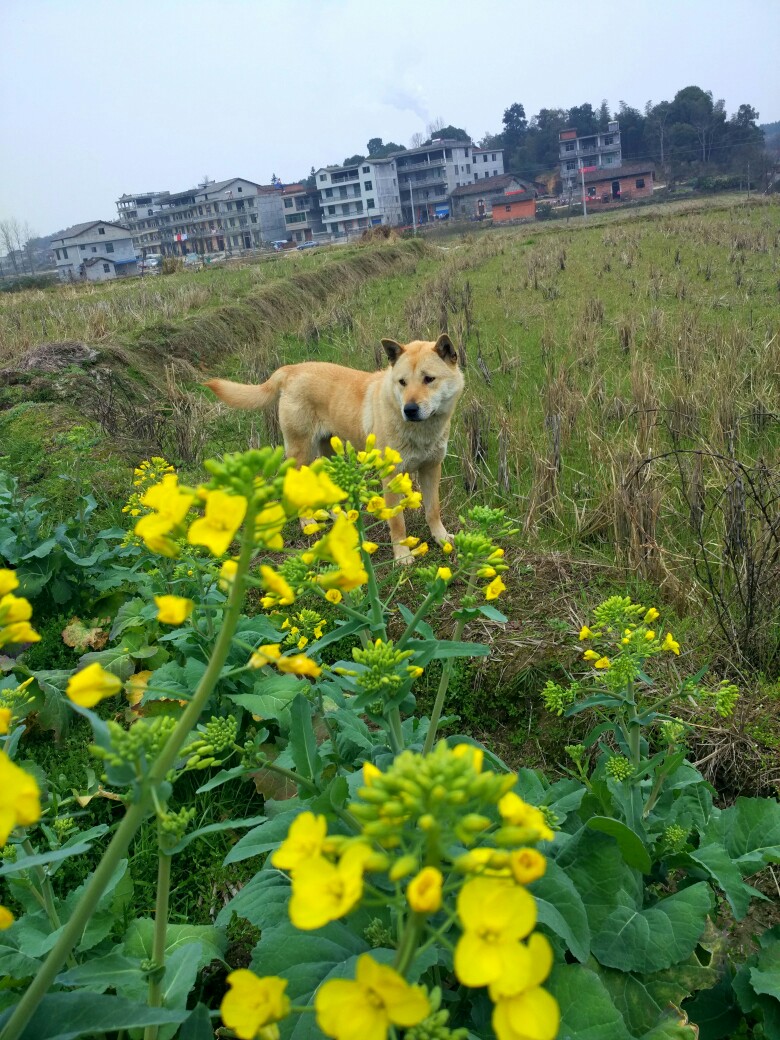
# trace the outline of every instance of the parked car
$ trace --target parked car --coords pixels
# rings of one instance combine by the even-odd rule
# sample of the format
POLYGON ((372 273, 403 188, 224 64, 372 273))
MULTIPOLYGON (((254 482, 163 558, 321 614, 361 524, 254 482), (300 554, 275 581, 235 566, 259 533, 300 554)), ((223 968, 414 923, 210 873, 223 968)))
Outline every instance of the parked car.
POLYGON ((276 240, 272 242, 272 246, 273 250, 278 252, 283 250, 287 248, 291 244, 286 240, 276 240))
POLYGON ((303 250, 316 247, 320 244, 317 241, 311 240, 299 244, 296 248, 298 250, 303 250))
POLYGON ((184 258, 184 266, 187 267, 196 268, 202 266, 203 261, 201 256, 196 253, 189 253, 184 258))
POLYGON ((148 255, 148 256, 139 258, 138 261, 139 265, 149 268, 159 267, 161 263, 162 257, 157 255, 148 255))

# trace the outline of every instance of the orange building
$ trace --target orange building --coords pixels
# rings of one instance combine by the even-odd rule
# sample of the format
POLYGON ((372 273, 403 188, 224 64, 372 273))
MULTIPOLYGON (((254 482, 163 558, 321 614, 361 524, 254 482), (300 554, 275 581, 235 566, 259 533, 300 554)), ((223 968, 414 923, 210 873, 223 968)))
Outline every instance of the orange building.
POLYGON ((493 200, 492 219, 494 223, 524 220, 534 220, 536 213, 536 200, 533 193, 525 190, 506 192, 500 199, 493 200))

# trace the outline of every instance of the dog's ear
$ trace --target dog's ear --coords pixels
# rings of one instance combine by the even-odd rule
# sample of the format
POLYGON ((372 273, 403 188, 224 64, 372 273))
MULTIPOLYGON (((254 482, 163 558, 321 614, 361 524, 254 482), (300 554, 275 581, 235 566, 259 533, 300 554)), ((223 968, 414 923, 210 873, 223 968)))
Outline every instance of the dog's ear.
POLYGON ((452 364, 457 364, 458 360, 458 356, 456 348, 447 334, 443 333, 434 344, 434 348, 438 355, 445 361, 452 364))
POLYGON ((390 361, 391 365, 394 365, 405 349, 402 345, 391 339, 382 339, 381 342, 384 349, 390 361))

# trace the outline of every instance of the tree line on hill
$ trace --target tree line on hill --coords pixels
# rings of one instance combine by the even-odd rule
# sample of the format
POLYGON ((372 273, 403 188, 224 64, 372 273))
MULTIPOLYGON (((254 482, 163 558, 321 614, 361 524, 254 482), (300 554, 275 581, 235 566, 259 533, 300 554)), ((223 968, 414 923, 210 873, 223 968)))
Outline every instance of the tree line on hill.
MULTIPOLYGON (((486 132, 478 142, 480 148, 503 148, 505 170, 531 181, 545 181, 552 190, 559 170, 559 133, 566 128, 576 128, 579 138, 607 130, 610 121, 619 121, 623 163, 646 161, 655 163, 671 181, 711 175, 738 175, 763 190, 771 185, 771 173, 780 158, 780 122, 758 126, 759 113, 749 104, 743 104, 729 117, 723 100, 715 100, 712 92, 693 85, 679 90, 671 101, 647 102, 642 111, 622 101, 613 113, 605 99, 596 110, 589 102, 569 108, 543 108, 529 119, 522 103, 515 102, 504 110, 501 132, 486 132)), ((435 137, 471 141, 467 131, 438 119, 427 127, 427 133, 415 134, 408 147, 415 148, 430 144, 435 137)), ((341 165, 355 165, 367 159, 378 159, 407 149, 399 144, 376 137, 369 139, 365 153, 348 156, 341 165)))

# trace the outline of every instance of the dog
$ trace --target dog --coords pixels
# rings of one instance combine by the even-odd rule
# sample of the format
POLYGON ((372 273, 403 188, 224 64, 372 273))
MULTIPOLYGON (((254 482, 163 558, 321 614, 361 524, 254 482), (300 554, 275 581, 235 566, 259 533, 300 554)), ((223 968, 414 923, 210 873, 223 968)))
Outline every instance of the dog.
MULTIPOLYGON (((448 335, 442 333, 436 341, 413 341, 405 345, 388 338, 381 341, 390 363, 386 369, 371 373, 324 362, 307 362, 279 367, 262 385, 247 385, 216 378, 205 383, 228 406, 245 409, 267 409, 278 402, 278 414, 286 455, 301 465, 331 453, 330 438, 334 435, 361 448, 370 433, 375 434, 378 448, 391 447, 401 455, 403 468, 418 478, 430 532, 439 545, 451 540, 441 520, 439 490, 442 463, 447 451, 451 419, 465 385, 456 349, 448 335)), ((388 521, 395 561, 408 564, 412 558, 408 548, 400 544, 406 533, 402 512, 388 521)))

